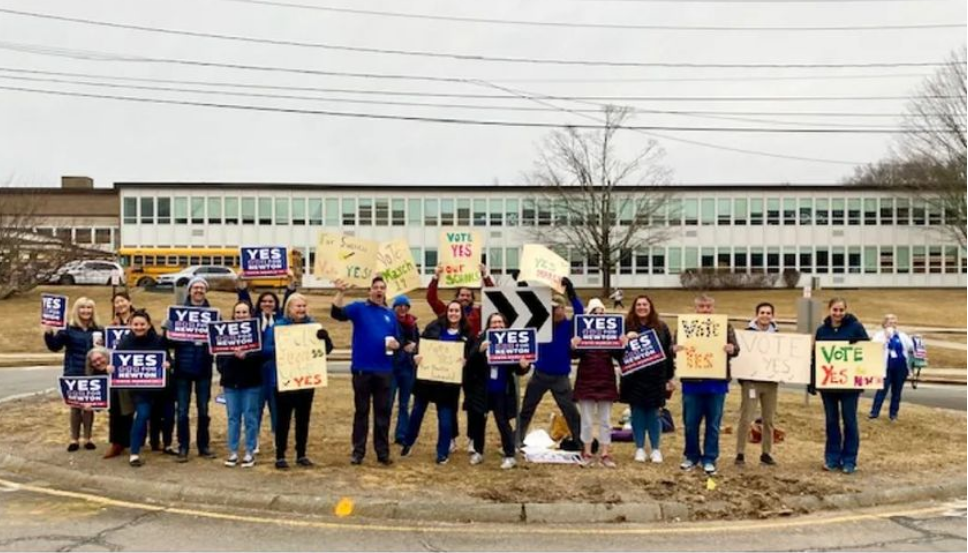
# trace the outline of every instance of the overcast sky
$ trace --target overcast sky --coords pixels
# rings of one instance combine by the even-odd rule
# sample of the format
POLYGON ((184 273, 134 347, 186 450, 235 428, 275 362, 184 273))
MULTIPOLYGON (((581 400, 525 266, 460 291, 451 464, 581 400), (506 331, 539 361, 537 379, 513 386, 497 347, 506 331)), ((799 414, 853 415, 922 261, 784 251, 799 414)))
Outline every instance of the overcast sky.
MULTIPOLYGON (((252 43, 111 28, 0 12, 0 86, 182 101, 369 114, 503 121, 595 124, 594 115, 567 111, 597 109, 596 104, 519 98, 527 95, 573 96, 664 97, 672 101, 621 101, 645 110, 725 112, 687 115, 640 112, 629 124, 674 127, 842 128, 897 127, 897 117, 807 117, 803 112, 900 114, 904 101, 686 101, 682 97, 908 96, 932 67, 792 68, 625 67, 446 59, 252 43), (162 62, 76 59, 79 51, 157 59, 174 59, 307 70, 478 80, 474 83, 368 78, 195 66, 162 62), (462 104, 502 108, 486 109, 383 105, 224 95, 225 91, 356 100, 462 104), (509 95, 511 99, 378 95, 359 91, 509 95), (122 81, 110 77, 246 84, 233 89, 197 84, 122 81), (132 89, 130 85, 215 90, 219 95, 132 89), (346 92, 256 88, 266 86, 350 90, 346 92), (75 76, 14 72, 10 69, 83 74, 75 76), (80 81, 121 85, 113 88, 76 84, 80 81)), ((678 2, 587 0, 396 1, 382 0, 280 0, 266 4, 225 0, 110 1, 0 0, 0 9, 129 25, 294 42, 516 58, 698 64, 855 64, 942 61, 965 41, 965 0, 761 2, 678 2), (704 31, 557 27, 429 20, 302 9, 278 3, 503 20, 641 25, 761 27, 957 24, 961 27, 870 31, 704 31)), ((519 182, 547 128, 497 127, 154 104, 0 90, 0 178, 15 185, 57 186, 61 175, 87 175, 103 188, 119 181, 365 182, 445 184, 519 182)), ((888 150, 890 134, 822 134, 666 131, 659 139, 677 183, 836 182, 852 171, 851 162, 872 162, 888 150), (675 139, 775 154, 813 158, 843 163, 790 160, 721 150, 675 139)), ((629 130, 621 137, 625 153, 641 148, 650 137, 629 130)))

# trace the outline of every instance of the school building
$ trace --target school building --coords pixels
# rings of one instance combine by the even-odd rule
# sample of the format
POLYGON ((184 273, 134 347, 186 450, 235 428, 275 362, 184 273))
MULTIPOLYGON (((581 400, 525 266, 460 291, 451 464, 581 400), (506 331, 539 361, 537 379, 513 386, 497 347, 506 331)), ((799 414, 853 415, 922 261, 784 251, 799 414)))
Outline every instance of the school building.
MULTIPOLYGON (((739 272, 781 272, 790 268, 819 278, 823 287, 965 287, 968 256, 943 226, 948 215, 912 194, 888 192, 880 188, 834 185, 693 185, 663 187, 674 195, 661 212, 651 216, 651 223, 664 229, 664 242, 623 254, 612 285, 625 288, 679 288, 681 272, 691 268, 717 268, 739 272)), ((128 182, 114 184, 120 205, 120 247, 233 247, 241 245, 283 245, 301 250, 307 262, 304 286, 328 286, 311 273, 319 231, 337 232, 380 241, 405 237, 427 282, 436 264, 440 231, 457 227, 480 230, 486 241, 486 262, 499 281, 510 279, 509 272, 518 268, 521 246, 555 232, 555 227, 570 223, 540 188, 525 186, 468 186, 226 183, 128 182)), ((562 252, 571 262, 573 279, 578 286, 600 286, 601 276, 596 261, 571 252, 562 252)), ((617 214, 617 225, 627 225, 637 215, 629 210, 617 214)), ((628 186, 622 193, 641 194, 648 190, 628 186)))

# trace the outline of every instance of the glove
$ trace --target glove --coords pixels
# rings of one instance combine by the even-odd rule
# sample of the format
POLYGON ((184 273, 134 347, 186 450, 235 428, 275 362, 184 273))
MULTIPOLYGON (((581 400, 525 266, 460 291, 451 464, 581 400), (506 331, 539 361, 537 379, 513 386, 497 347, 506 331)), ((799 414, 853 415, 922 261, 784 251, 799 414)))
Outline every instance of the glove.
POLYGON ((561 282, 565 289, 567 295, 571 299, 576 297, 576 292, 573 284, 571 280, 567 277, 563 277, 561 282))
POLYGON ((327 330, 323 329, 319 329, 316 334, 316 336, 319 340, 324 341, 328 341, 329 339, 329 335, 327 330))

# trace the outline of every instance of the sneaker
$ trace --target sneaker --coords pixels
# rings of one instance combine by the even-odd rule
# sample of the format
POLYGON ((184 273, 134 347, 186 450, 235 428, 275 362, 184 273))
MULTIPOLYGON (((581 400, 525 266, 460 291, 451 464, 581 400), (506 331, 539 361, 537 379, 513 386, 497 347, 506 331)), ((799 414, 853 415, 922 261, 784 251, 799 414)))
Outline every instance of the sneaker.
POLYGON ((450 444, 449 451, 451 453, 455 453, 458 449, 456 439, 452 439, 450 444))
POLYGON ((89 450, 95 450, 97 445, 92 442, 89 441, 84 444, 84 449, 89 450))
POLYGON ((587 467, 591 466, 595 464, 595 457, 589 454, 582 453, 578 464, 582 467, 587 467))
POLYGON ((475 448, 473 439, 468 438, 467 443, 467 450, 468 454, 472 454, 476 453, 476 449, 475 448))
POLYGON ((868 415, 868 420, 874 420, 878 418, 879 416, 872 413, 868 415))
POLYGON ((384 457, 386 458, 378 458, 378 463, 385 466, 390 466, 393 464, 393 460, 388 457, 384 457))
POLYGON ((823 468, 824 471, 832 472, 840 470, 840 466, 838 465, 827 463, 825 461, 823 468))
POLYGON ((437 466, 438 465, 445 465, 449 462, 449 458, 447 457, 438 457, 436 461, 437 466))
POLYGON ((400 455, 400 457, 408 457, 411 455, 412 451, 412 446, 404 445, 401 450, 400 455))
POLYGON ((853 474, 856 470, 856 466, 851 464, 845 464, 842 470, 844 474, 853 474))
POLYGON ((634 461, 642 463, 646 462, 647 456, 644 448, 639 448, 635 450, 634 461))
POLYGON ((363 461, 363 456, 353 455, 350 461, 351 465, 361 465, 363 461))
POLYGON ((745 455, 743 454, 737 454, 735 459, 734 464, 738 466, 742 466, 745 465, 745 455))
POLYGON ((609 468, 617 468, 617 465, 611 455, 603 455, 601 458, 601 463, 604 467, 609 468))
POLYGON ((246 454, 243 458, 241 464, 241 468, 250 468, 254 467, 255 463, 254 458, 252 454, 246 454))
POLYGON ((483 456, 477 452, 473 452, 470 457, 470 461, 469 461, 471 465, 478 465, 482 463, 483 461, 483 456))
POLYGON ((690 471, 694 469, 697 465, 697 463, 687 459, 680 464, 680 469, 684 471, 690 471))
POLYGON ((275 460, 275 468, 279 470, 286 470, 290 468, 288 463, 286 459, 282 458, 275 460))
POLYGON ((79 451, 80 447, 79 443, 75 442, 72 443, 71 442, 67 448, 68 453, 69 452, 74 452, 79 451))
POLYGON ((261 452, 260 448, 260 444, 257 442, 252 452, 253 455, 257 455, 261 452))
POLYGON ((206 449, 200 449, 199 452, 199 456, 208 459, 212 459, 216 458, 216 456, 212 450, 208 448, 204 448, 206 449))
POLYGON ((315 465, 315 463, 305 456, 297 457, 296 464, 303 467, 311 467, 315 465))
POLYGON ((715 464, 711 463, 712 462, 708 462, 703 464, 703 469, 705 473, 709 476, 714 476, 717 474, 717 470, 715 464))
POLYGON ((184 463, 188 462, 189 459, 187 450, 179 450, 176 458, 176 462, 180 463, 184 463))
POLYGON ((659 464, 663 463, 663 457, 661 451, 657 449, 653 449, 650 455, 650 459, 652 463, 659 464))
POLYGON ((768 454, 765 453, 760 456, 760 463, 763 465, 774 466, 778 463, 768 454))
POLYGON ((144 462, 139 455, 131 455, 129 458, 129 465, 133 467, 139 467, 143 466, 144 462))
POLYGON ((178 452, 171 446, 166 446, 161 452, 165 455, 177 456, 178 452))
POLYGON ((229 467, 236 467, 238 463, 238 457, 236 453, 232 453, 224 462, 224 466, 229 467))
POLYGON ((516 460, 513 456, 504 458, 500 467, 503 470, 507 470, 516 467, 516 460))

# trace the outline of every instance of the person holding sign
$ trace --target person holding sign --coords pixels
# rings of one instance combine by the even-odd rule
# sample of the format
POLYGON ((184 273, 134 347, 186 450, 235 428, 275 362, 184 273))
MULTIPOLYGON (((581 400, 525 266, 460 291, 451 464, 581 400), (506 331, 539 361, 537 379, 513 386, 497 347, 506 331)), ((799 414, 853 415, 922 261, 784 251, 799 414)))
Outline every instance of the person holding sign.
MULTIPOLYGON (((852 474, 856 469, 860 440, 857 417, 858 403, 862 390, 844 389, 825 389, 820 392, 824 406, 826 439, 824 469, 828 471, 842 470, 846 474, 852 474)), ((828 302, 829 314, 815 332, 815 341, 846 341, 852 343, 870 340, 864 326, 854 315, 847 312, 847 302, 844 298, 835 297, 828 302)), ((816 379, 809 389, 812 393, 816 392, 816 379)), ((820 361, 815 358, 814 364, 820 361)))
MULTIPOLYGON (((227 420, 227 442, 229 453, 224 466, 233 467, 239 463, 238 452, 241 429, 244 422, 245 430, 245 450, 241 463, 242 468, 254 467, 255 462, 254 458, 258 435, 258 413, 262 397, 261 374, 263 359, 261 351, 247 351, 240 348, 230 355, 220 355, 216 357, 217 370, 221 375, 220 383, 226 400, 227 420)), ((233 320, 244 321, 252 318, 251 305, 247 302, 239 301, 233 308, 233 320)))
MULTIPOLYGON (((616 464, 610 453, 611 437, 611 416, 612 404, 620 398, 616 381, 615 362, 620 360, 622 349, 578 349, 581 339, 578 335, 572 339, 572 357, 579 360, 574 388, 574 399, 578 402, 581 421, 581 440, 583 444, 582 465, 587 466, 593 462, 592 446, 595 422, 597 421, 601 464, 608 468, 615 468, 616 464)), ((606 306, 597 298, 593 298, 588 305, 588 312, 592 315, 604 315, 606 306)))
POLYGON ((517 367, 506 365, 492 365, 488 363, 488 351, 487 330, 503 330, 508 326, 502 313, 494 312, 489 317, 485 329, 474 341, 462 376, 465 399, 464 404, 468 418, 468 434, 472 441, 475 451, 471 456, 470 462, 474 465, 482 463, 484 454, 487 412, 492 413, 501 438, 503 457, 501 468, 506 470, 516 467, 514 433, 510 421, 516 416, 517 404, 516 388, 511 368, 519 375, 527 374, 531 363, 522 359, 517 367))
POLYGON ((868 419, 878 419, 883 403, 889 389, 891 393, 889 409, 889 420, 894 421, 898 418, 902 392, 914 358, 914 342, 907 334, 897 329, 897 317, 893 314, 886 314, 882 323, 882 329, 875 334, 871 341, 884 343, 886 368, 884 387, 876 392, 868 419))
MULTIPOLYGON (((737 443, 735 464, 740 466, 745 464, 745 448, 749 438, 749 431, 751 423, 756 413, 756 401, 758 397, 761 409, 762 431, 760 464, 771 466, 777 464, 771 455, 773 442, 774 424, 778 394, 778 382, 740 379, 741 391, 741 414, 737 429, 737 443)), ((747 330, 752 331, 774 333, 779 331, 774 321, 774 306, 768 302, 762 302, 755 307, 756 317, 748 323, 747 330)))
POLYGON ((409 298, 402 294, 393 300, 392 307, 395 313, 400 327, 402 348, 393 353, 393 376, 390 393, 390 409, 392 414, 394 401, 398 406, 396 426, 394 432, 394 444, 403 445, 409 425, 410 404, 415 378, 416 368, 414 357, 420 335, 416 317, 410 313, 411 306, 409 298))
MULTIPOLYGON (((285 470, 289 468, 286 454, 290 424, 295 414, 295 440, 296 462, 299 466, 310 467, 315 464, 307 457, 308 433, 315 388, 311 387, 285 391, 279 391, 277 382, 275 391, 277 411, 275 434, 275 469, 285 470)), ((292 325, 309 324, 317 322, 309 316, 306 297, 299 293, 292 293, 284 306, 284 316, 267 329, 263 343, 263 354, 268 360, 271 370, 275 374, 277 365, 276 328, 292 325)), ((326 354, 331 353, 334 347, 328 332, 324 329, 317 330, 316 337, 324 342, 326 354)), ((254 453, 255 444, 247 444, 252 448, 248 451, 254 453)))
POLYGON ((367 436, 369 432, 369 415, 372 403, 374 426, 373 441, 379 464, 392 465, 389 446, 390 394, 393 366, 393 353, 401 348, 399 327, 395 313, 386 306, 386 283, 380 275, 372 279, 366 300, 354 302, 344 306, 344 293, 348 285, 342 280, 334 281, 337 291, 332 303, 331 316, 338 321, 351 321, 353 325, 351 344, 351 365, 355 410, 352 436, 353 448, 350 464, 361 465, 365 454, 367 436))
MULTIPOLYGON (((154 410, 164 408, 164 389, 134 389, 131 394, 134 404, 134 415, 130 440, 130 451, 129 464, 133 467, 139 467, 143 465, 143 461, 140 456, 141 449, 144 445, 148 431, 148 423, 154 410)), ((133 311, 130 322, 131 333, 122 338, 116 346, 117 351, 167 352, 170 345, 167 340, 156 332, 152 324, 150 315, 144 310, 133 311)), ((170 368, 170 363, 165 361, 164 368, 167 372, 170 368)))
MULTIPOLYGON (((110 404, 108 412, 109 420, 109 437, 110 447, 103 458, 108 459, 119 456, 126 449, 130 446, 131 427, 134 413, 134 405, 129 390, 112 388, 110 390, 110 404)), ((125 291, 117 291, 112 298, 113 310, 114 314, 111 323, 112 327, 127 327, 134 311, 130 295, 125 291)), ((111 347, 106 340, 105 346, 111 347)), ((110 333, 111 329, 106 329, 106 333, 110 333)))
MULTIPOLYGON (((66 327, 55 331, 49 327, 44 328, 44 341, 47 349, 53 352, 64 351, 63 376, 84 376, 87 353, 96 345, 103 346, 104 329, 98 323, 94 301, 82 296, 75 301, 69 315, 66 327)), ((79 443, 81 428, 83 424, 85 437, 85 449, 92 450, 97 447, 91 440, 94 412, 72 407, 70 411, 70 427, 71 439, 66 451, 73 452, 80 450, 79 443)))
MULTIPOLYGON (((729 381, 729 360, 739 354, 739 348, 732 325, 727 323, 724 350, 726 357, 726 379, 710 378, 690 379, 680 378, 682 383, 684 431, 685 437, 684 460, 679 467, 686 472, 701 464, 707 475, 714 476, 717 472, 716 464, 719 454, 719 440, 720 428, 729 381), (704 443, 700 444, 700 428, 705 420, 704 443)), ((695 313, 701 315, 713 315, 715 308, 715 300, 704 293, 695 298, 695 313)), ((676 335, 679 344, 689 337, 676 335)), ((674 348, 677 352, 686 348, 677 344, 674 348)), ((698 329, 697 336, 709 334, 698 329)))
POLYGON ((575 315, 584 314, 584 308, 569 278, 563 277, 562 282, 567 294, 568 300, 557 294, 553 297, 552 326, 552 341, 538 344, 538 359, 534 366, 534 372, 527 385, 521 411, 519 440, 526 438, 528 428, 538 406, 546 393, 551 392, 568 425, 572 438, 580 442, 581 418, 573 397, 573 392, 569 376, 571 372, 571 341, 574 335, 574 325, 567 315, 566 306, 569 299, 575 315))
MULTIPOLYGON (((461 382, 454 383, 428 380, 422 376, 420 366, 425 356, 419 353, 415 358, 417 373, 413 391, 414 397, 414 405, 410 416, 409 425, 401 452, 401 457, 408 457, 418 437, 427 406, 432 403, 436 406, 438 422, 438 435, 436 451, 436 463, 442 465, 448 462, 452 437, 454 413, 458 407, 461 387, 461 382)), ((468 354, 470 335, 466 316, 462 304, 456 300, 449 303, 445 315, 427 325, 421 337, 421 347, 429 341, 453 342, 464 344, 464 361, 468 354)), ((459 372, 463 370, 462 366, 454 368, 459 372)))
POLYGON ((636 446, 634 461, 644 463, 647 459, 645 447, 645 439, 647 433, 651 450, 647 458, 654 463, 663 463, 663 458, 660 447, 661 441, 661 411, 674 388, 672 383, 675 373, 672 334, 666 323, 659 319, 658 312, 651 299, 645 295, 635 297, 626 316, 626 342, 630 343, 647 334, 654 335, 657 342, 652 347, 658 346, 664 356, 656 356, 657 361, 640 369, 629 372, 625 370, 628 355, 622 358, 623 374, 621 379, 620 400, 630 406, 633 438, 636 446))

